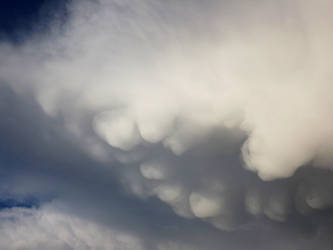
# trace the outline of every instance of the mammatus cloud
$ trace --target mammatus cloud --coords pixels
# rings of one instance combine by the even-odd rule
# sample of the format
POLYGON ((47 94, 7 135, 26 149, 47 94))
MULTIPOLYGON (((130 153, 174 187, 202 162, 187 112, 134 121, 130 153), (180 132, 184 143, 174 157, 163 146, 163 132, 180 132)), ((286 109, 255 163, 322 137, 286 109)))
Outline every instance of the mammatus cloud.
POLYGON ((332 19, 326 10, 332 7, 330 2, 266 1, 257 1, 240 6, 238 2, 234 3, 213 1, 204 6, 196 1, 173 4, 156 1, 121 1, 79 2, 75 1, 69 6, 70 18, 65 27, 50 34, 32 39, 18 48, 3 43, 1 53, 7 65, 2 65, 1 76, 3 81, 10 82, 19 92, 26 88, 33 92, 46 112, 53 116, 62 115, 72 131, 85 139, 84 145, 93 153, 102 155, 103 149, 85 135, 79 123, 87 113, 94 114, 91 123, 97 134, 113 147, 128 150, 145 143, 161 143, 178 155, 183 153, 217 128, 225 127, 237 129, 248 135, 241 152, 247 168, 257 172, 261 178, 268 180, 292 175, 297 168, 311 161, 320 166, 329 166, 332 140, 330 84, 331 75, 330 66, 331 45, 330 27, 332 19))
MULTIPOLYGON (((18 45, 3 41, 0 46, 0 79, 20 97, 35 100, 52 121, 59 123, 60 129, 77 150, 89 156, 96 165, 115 167, 114 173, 126 190, 144 200, 156 197, 170 206, 175 214, 185 218, 209 223, 218 229, 227 231, 250 230, 256 226, 256 221, 269 219, 281 223, 298 216, 310 216, 332 206, 331 173, 323 170, 308 170, 309 166, 331 169, 332 159, 333 131, 331 87, 331 61, 333 38, 329 33, 333 22, 330 11, 333 7, 331 1, 266 1, 258 0, 249 2, 239 1, 168 1, 103 0, 93 1, 84 0, 68 2, 68 19, 64 25, 52 24, 47 34, 35 34, 18 45), (242 167, 255 172, 264 182, 251 173, 242 171, 242 167), (291 177, 285 180, 276 179, 291 177)), ((51 218, 69 223, 50 233, 61 233, 61 242, 67 242, 62 233, 78 240, 67 243, 74 249, 92 249, 114 244, 117 250, 118 235, 111 230, 108 234, 116 236, 107 239, 103 226, 82 223, 99 235, 100 242, 85 243, 87 232, 78 231, 80 227, 71 219, 44 209, 30 212, 31 217, 21 217, 21 210, 10 210, 20 223, 6 222, 5 227, 20 232, 22 225, 48 229, 51 218)), ((194 249, 191 245, 164 241, 159 249, 194 249)), ((43 238, 31 243, 44 245, 43 238)), ((139 248, 137 239, 131 239, 132 244, 139 248)), ((100 190, 103 185, 98 182, 94 190, 100 190)), ((82 177, 91 181, 87 174, 82 177)), ((37 230, 36 235, 45 235, 37 230)))

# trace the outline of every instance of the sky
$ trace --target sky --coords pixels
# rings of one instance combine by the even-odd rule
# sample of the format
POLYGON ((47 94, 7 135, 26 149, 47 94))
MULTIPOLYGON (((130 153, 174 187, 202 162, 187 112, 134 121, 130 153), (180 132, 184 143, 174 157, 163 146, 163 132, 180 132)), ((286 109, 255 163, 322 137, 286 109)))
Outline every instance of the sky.
POLYGON ((328 0, 166 0, 53 0, 19 1, 3 1, 0 14, 0 250, 308 250, 331 250, 333 246, 333 164, 332 61, 333 52, 332 17, 333 3, 328 0))

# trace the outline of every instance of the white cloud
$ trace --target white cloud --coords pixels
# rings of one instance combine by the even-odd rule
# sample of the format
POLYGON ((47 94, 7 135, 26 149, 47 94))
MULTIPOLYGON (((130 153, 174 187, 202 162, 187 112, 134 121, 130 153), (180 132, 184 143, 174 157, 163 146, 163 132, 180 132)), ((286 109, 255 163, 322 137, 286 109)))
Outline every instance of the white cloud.
MULTIPOLYGON (((80 130, 79 118, 90 112, 97 115, 91 122, 97 134, 113 147, 128 150, 146 141, 152 143, 162 142, 176 154, 182 154, 206 137, 216 128, 230 127, 245 131, 249 137, 243 148, 243 157, 248 168, 258 172, 259 176, 266 180, 292 175, 296 169, 312 160, 321 165, 329 166, 333 137, 331 113, 332 99, 330 93, 332 38, 329 31, 333 20, 327 10, 333 6, 328 0, 318 3, 312 0, 307 2, 281 1, 282 9, 272 0, 262 5, 262 1, 255 1, 255 8, 249 5, 245 12, 236 4, 229 4, 212 0, 207 18, 204 13, 198 17, 191 10, 180 14, 172 3, 127 1, 123 3, 116 1, 95 3, 87 1, 74 1, 70 7, 70 19, 62 31, 41 39, 28 41, 18 49, 2 44, 1 53, 7 64, 1 66, 1 79, 9 83, 18 91, 33 91, 44 110, 52 116, 62 115, 70 126, 80 130), (196 27, 188 20, 206 20, 196 27), (225 7, 229 9, 233 16, 223 15, 225 7), (166 15, 164 19, 158 14, 162 11, 166 15), (119 7, 128 11, 119 13, 119 7), (205 32, 210 29, 210 36, 205 32)), ((177 3, 178 7, 200 9, 201 5, 194 1, 187 3, 177 3)), ((84 146, 89 152, 90 146, 84 146)))
POLYGON ((67 214, 49 206, 38 209, 14 208, 0 211, 0 248, 4 250, 17 250, 21 249, 32 250, 44 249, 59 250, 75 249, 80 250, 142 250, 143 248, 141 241, 136 237, 101 224, 82 218, 67 214))

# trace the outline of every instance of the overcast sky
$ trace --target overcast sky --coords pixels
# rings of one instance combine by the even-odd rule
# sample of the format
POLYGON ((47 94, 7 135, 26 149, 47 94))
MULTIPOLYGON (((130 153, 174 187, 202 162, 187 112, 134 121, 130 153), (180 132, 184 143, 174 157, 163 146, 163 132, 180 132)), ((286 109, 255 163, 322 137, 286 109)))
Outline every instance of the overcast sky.
POLYGON ((333 95, 332 72, 333 40, 333 3, 328 0, 69 0, 54 1, 50 0, 1 2, 0 14, 0 250, 308 250, 333 250, 333 95))

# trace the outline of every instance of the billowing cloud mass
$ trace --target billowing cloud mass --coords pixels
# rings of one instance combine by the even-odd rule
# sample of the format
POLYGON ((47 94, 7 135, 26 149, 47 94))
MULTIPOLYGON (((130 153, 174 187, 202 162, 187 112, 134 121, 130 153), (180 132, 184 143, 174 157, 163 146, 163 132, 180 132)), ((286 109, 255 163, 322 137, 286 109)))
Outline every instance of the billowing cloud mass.
MULTIPOLYGON (((51 116, 64 116, 68 127, 79 136, 83 133, 80 122, 87 113, 92 114, 91 124, 98 135, 113 147, 128 151, 143 143, 161 143, 179 156, 214 130, 223 127, 238 129, 246 134, 247 138, 243 145, 242 154, 247 167, 256 171, 264 179, 290 176, 299 167, 313 160, 320 166, 329 165, 332 138, 330 65, 331 45, 330 27, 332 23, 330 13, 331 4, 326 1, 305 3, 285 1, 256 1, 251 4, 213 1, 208 4, 201 4, 195 1, 176 3, 163 3, 159 1, 115 1, 83 2, 74 1, 69 7, 70 19, 64 27, 46 35, 37 35, 19 48, 6 44, 2 44, 3 64, 1 78, 7 82, 14 82, 14 88, 31 90, 41 106, 51 116)), ((98 146, 83 142, 92 153, 99 154, 98 146)))
POLYGON ((332 19, 333 2, 326 0, 298 0, 210 1, 114 0, 74 0, 66 2, 61 11, 67 13, 49 21, 48 28, 33 32, 16 43, 2 39, 0 47, 1 115, 0 132, 7 149, 1 151, 3 175, 0 187, 0 197, 19 199, 33 197, 41 204, 34 208, 10 207, 0 211, 0 249, 160 249, 270 249, 332 249, 333 243, 329 236, 332 232, 333 178, 332 169, 333 137, 332 59, 333 53, 332 19), (272 243, 258 241, 258 234, 272 243))

